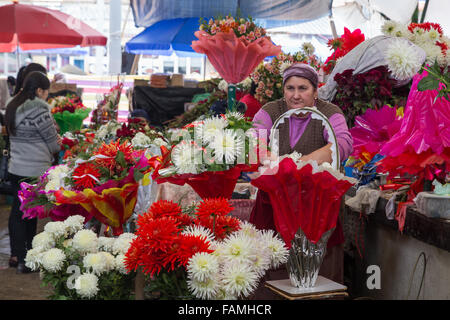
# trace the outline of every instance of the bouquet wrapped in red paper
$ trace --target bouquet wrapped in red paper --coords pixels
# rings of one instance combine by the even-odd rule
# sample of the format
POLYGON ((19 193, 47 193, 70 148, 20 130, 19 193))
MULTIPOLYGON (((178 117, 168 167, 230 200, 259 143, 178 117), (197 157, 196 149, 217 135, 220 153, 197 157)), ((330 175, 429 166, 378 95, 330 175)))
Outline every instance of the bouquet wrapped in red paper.
POLYGON ((247 131, 252 128, 252 123, 244 118, 242 113, 234 112, 229 112, 219 117, 209 117, 201 121, 189 124, 184 129, 173 131, 170 138, 171 144, 170 149, 163 148, 162 156, 154 158, 155 171, 153 175, 157 183, 168 182, 180 185, 187 183, 203 198, 220 197, 230 198, 241 171, 255 171, 258 165, 257 149, 262 146, 255 137, 247 131))
POLYGON ((195 32, 195 36, 200 40, 192 42, 192 47, 196 52, 206 54, 209 60, 221 77, 229 83, 236 84, 248 77, 251 73, 265 57, 277 55, 281 52, 281 46, 275 46, 266 34, 264 29, 255 25, 251 19, 227 17, 224 19, 211 20, 202 24, 199 31, 195 32))

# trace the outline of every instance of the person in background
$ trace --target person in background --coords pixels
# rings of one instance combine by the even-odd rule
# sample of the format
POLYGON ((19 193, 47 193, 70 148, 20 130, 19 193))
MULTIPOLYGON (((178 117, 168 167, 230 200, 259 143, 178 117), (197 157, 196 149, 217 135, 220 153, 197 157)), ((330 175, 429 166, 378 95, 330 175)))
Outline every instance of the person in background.
POLYGON ((248 118, 250 121, 253 120, 254 116, 259 110, 261 108, 261 104, 255 97, 256 90, 257 86, 255 82, 252 81, 251 87, 249 92, 240 99, 240 102, 245 104, 246 106, 246 110, 244 114, 244 117, 248 118))
POLYGON ((134 119, 140 119, 141 121, 145 121, 148 125, 151 121, 151 120, 147 112, 143 109, 135 109, 131 111, 129 115, 129 118, 134 119))
MULTIPOLYGON (((348 129, 344 115, 339 107, 318 98, 318 74, 313 68, 306 64, 297 63, 292 65, 283 72, 283 83, 284 97, 266 104, 256 113, 253 119, 254 129, 267 130, 267 137, 269 137, 273 123, 284 113, 290 109, 294 109, 314 106, 328 118, 336 135, 341 161, 345 159, 351 154, 353 141, 348 129)), ((279 133, 279 155, 291 154, 294 150, 303 155, 301 161, 315 160, 320 164, 324 162, 332 163, 331 145, 328 141, 328 134, 320 120, 311 119, 311 113, 291 116, 288 121, 278 127, 279 133)), ((321 267, 319 274, 338 283, 343 283, 343 248, 344 236, 339 219, 336 228, 328 241, 327 252, 321 267)), ((251 214, 249 221, 259 229, 269 229, 276 230, 273 218, 273 212, 269 195, 260 189, 257 194, 256 202, 251 214)), ((276 280, 289 278, 285 267, 277 270, 273 270, 266 273, 265 280, 276 280)), ((276 297, 266 288, 258 288, 253 299, 271 299, 276 297)), ((258 178, 258 173, 247 175, 252 179, 258 178)))
POLYGON ((35 71, 39 71, 45 73, 43 74, 47 74, 47 69, 41 65, 37 63, 31 63, 26 66, 23 66, 19 69, 16 80, 16 84, 15 89, 12 96, 16 96, 22 88, 24 83, 24 80, 29 73, 35 71))
POLYGON ((61 141, 56 130, 49 106, 46 102, 50 86, 50 82, 45 73, 38 71, 32 71, 26 76, 23 82, 23 87, 13 99, 7 105, 5 116, 5 123, 10 141, 10 148, 9 177, 15 191, 9 221, 9 230, 11 250, 10 266, 17 266, 17 273, 27 273, 31 270, 26 267, 24 261, 27 251, 31 248, 32 240, 36 233, 37 219, 22 219, 23 214, 20 210, 20 201, 17 193, 20 189, 20 182, 28 181, 32 178, 41 176, 52 164, 55 156, 61 148, 61 141))
POLYGON ((10 96, 14 96, 13 95, 14 90, 15 92, 16 80, 13 76, 8 76, 7 81, 8 88, 10 96))

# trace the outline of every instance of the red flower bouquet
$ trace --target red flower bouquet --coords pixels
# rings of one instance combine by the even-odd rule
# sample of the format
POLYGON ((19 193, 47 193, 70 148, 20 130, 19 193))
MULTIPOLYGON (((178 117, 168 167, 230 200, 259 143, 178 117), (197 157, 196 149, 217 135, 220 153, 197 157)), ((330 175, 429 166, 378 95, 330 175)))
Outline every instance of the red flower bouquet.
POLYGON ((83 105, 80 98, 74 94, 69 94, 64 97, 58 96, 60 97, 50 98, 48 102, 52 108, 51 111, 55 120, 60 128, 60 133, 63 134, 66 132, 80 130, 83 124, 83 120, 87 118, 91 110, 83 105))

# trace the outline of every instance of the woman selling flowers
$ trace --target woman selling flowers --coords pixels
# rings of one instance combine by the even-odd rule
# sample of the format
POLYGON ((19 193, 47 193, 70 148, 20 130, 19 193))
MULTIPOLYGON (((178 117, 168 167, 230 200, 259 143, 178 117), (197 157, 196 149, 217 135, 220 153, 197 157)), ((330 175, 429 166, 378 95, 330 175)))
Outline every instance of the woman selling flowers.
MULTIPOLYGON (((267 130, 267 137, 269 137, 272 126, 278 117, 290 109, 314 106, 329 119, 337 138, 341 161, 347 158, 352 151, 352 138, 349 132, 344 115, 339 107, 318 98, 318 74, 313 68, 306 64, 296 63, 285 69, 283 76, 283 98, 265 104, 255 115, 252 123, 259 133, 263 130, 267 130)), ((301 160, 315 160, 320 164, 324 162, 332 163, 331 143, 328 142, 328 133, 324 128, 320 120, 311 119, 311 113, 290 116, 289 120, 279 126, 279 156, 295 152, 302 154, 301 160)), ((343 283, 343 247, 344 237, 339 220, 337 226, 328 242, 327 252, 319 274, 336 282, 343 283)), ((268 194, 259 189, 255 206, 251 214, 250 221, 259 229, 275 229, 272 208, 268 194)), ((285 268, 267 273, 267 280, 274 280, 288 278, 285 268)))

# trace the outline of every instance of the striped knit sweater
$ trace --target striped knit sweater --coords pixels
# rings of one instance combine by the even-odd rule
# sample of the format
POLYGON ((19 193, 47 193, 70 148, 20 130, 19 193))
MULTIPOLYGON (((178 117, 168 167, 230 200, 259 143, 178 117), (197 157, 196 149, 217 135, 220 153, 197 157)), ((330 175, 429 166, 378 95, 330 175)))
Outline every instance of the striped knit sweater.
POLYGON ((51 114, 49 105, 43 100, 36 98, 32 100, 28 100, 17 109, 16 114, 15 125, 16 131, 15 135, 10 135, 10 151, 9 172, 18 176, 31 177, 36 177, 41 175, 51 166, 54 159, 52 155, 59 151, 60 147, 57 142, 57 131, 51 114))

